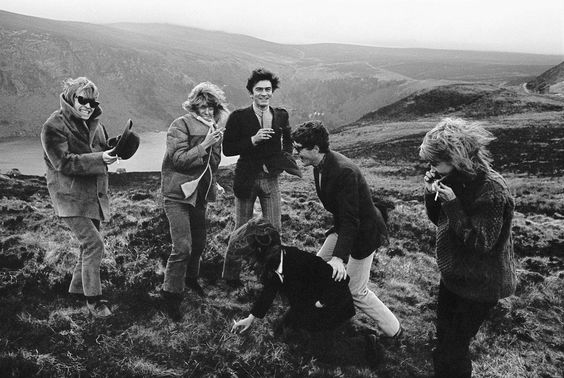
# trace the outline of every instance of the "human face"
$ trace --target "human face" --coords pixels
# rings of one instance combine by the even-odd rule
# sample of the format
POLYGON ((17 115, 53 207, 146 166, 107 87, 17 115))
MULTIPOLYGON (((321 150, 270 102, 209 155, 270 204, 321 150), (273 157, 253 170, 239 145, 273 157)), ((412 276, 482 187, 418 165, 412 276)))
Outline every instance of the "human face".
POLYGON ((207 104, 200 104, 197 109, 197 112, 200 117, 207 121, 213 121, 214 113, 214 108, 211 106, 207 104))
POLYGON ((442 176, 445 176, 449 174, 454 170, 454 166, 450 163, 443 161, 437 161, 435 162, 431 162, 431 169, 436 172, 442 176))
POLYGON ((313 148, 309 148, 305 147, 299 143, 294 142, 293 146, 296 153, 302 162, 305 167, 310 166, 317 166, 321 160, 323 156, 319 151, 319 146, 314 146, 313 148))
POLYGON ((273 91, 271 82, 268 80, 262 80, 257 82, 253 88, 251 95, 251 97, 255 105, 260 108, 265 108, 269 106, 270 99, 272 98, 273 91))
POLYGON ((85 95, 83 91, 80 91, 76 93, 73 104, 74 109, 79 113, 81 118, 85 120, 89 119, 97 105, 96 98, 90 98, 85 95))

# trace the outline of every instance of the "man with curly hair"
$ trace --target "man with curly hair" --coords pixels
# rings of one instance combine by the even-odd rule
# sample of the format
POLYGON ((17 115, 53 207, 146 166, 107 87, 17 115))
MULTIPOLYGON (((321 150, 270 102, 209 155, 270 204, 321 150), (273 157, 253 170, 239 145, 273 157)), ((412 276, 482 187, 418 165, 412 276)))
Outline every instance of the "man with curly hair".
MULTIPOLYGON (((259 198, 263 216, 267 219, 280 231, 281 227, 281 201, 279 185, 279 175, 285 168, 285 163, 289 160, 294 161, 291 155, 292 149, 291 132, 288 113, 285 109, 270 106, 270 102, 274 92, 279 86, 279 78, 271 72, 262 68, 258 68, 253 71, 248 79, 246 87, 253 103, 248 107, 236 110, 230 114, 226 126, 223 142, 223 151, 226 156, 232 156, 239 155, 235 171, 233 186, 235 198, 235 214, 236 220, 235 229, 239 227, 252 218, 255 200, 259 198)), ((228 253, 225 257, 223 276, 228 282, 238 282, 241 265, 241 259, 228 253)))

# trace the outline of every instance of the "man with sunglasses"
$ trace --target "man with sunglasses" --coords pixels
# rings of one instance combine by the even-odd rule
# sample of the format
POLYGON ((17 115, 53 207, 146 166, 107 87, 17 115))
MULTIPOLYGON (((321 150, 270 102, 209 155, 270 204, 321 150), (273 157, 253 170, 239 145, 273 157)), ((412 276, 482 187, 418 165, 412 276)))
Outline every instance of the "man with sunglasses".
POLYGON ((68 292, 77 297, 85 297, 88 309, 94 317, 108 317, 111 313, 106 301, 102 299, 100 276, 100 266, 104 250, 104 242, 99 230, 101 221, 109 218, 108 177, 107 166, 117 161, 117 156, 111 156, 104 127, 99 120, 102 111, 97 100, 99 93, 95 84, 84 76, 74 79, 70 78, 65 80, 60 98, 60 108, 47 119, 41 130, 41 139, 47 171, 47 185, 55 211, 67 224, 80 243, 80 252, 78 261, 74 269, 68 292))
POLYGON ((373 319, 381 332, 387 337, 398 339, 401 333, 400 323, 394 315, 368 287, 370 272, 375 252, 380 246, 388 242, 387 228, 381 212, 373 203, 369 187, 358 166, 345 156, 329 149, 329 134, 321 121, 308 121, 298 126, 292 133, 295 149, 304 166, 312 166, 317 194, 323 205, 333 216, 333 226, 326 234, 326 240, 317 254, 333 268, 333 278, 338 281, 350 277, 349 286, 355 306, 373 319))

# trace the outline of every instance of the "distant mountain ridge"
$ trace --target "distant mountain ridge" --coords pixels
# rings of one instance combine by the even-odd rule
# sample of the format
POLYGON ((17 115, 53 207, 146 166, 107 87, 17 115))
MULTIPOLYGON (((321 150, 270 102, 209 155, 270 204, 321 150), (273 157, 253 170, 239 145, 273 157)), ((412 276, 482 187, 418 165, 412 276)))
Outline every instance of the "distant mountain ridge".
POLYGON ((100 101, 104 112, 103 119, 112 134, 118 133, 127 119, 132 117, 139 131, 166 130, 171 121, 183 113, 180 105, 193 85, 206 80, 217 83, 225 90, 231 109, 247 105, 250 99, 244 88, 246 79, 253 68, 263 66, 276 72, 281 78, 281 88, 275 96, 274 104, 288 108, 293 125, 314 117, 322 119, 330 128, 351 122, 366 113, 392 103, 418 90, 461 81, 490 81, 496 83, 534 76, 560 61, 561 57, 544 55, 414 49, 397 49, 337 44, 283 45, 246 36, 164 24, 138 24, 126 23, 105 25, 49 20, 0 11, 0 137, 38 134, 42 124, 52 111, 57 109, 61 83, 67 77, 88 76, 100 87, 100 101))

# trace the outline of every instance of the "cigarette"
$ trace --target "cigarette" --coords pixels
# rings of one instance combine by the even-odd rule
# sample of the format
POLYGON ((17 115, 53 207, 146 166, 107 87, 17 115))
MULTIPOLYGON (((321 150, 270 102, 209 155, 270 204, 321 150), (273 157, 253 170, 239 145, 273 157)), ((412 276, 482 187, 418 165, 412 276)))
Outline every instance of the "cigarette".
MULTIPOLYGON (((447 176, 444 176, 439 179, 435 181, 435 187, 438 187, 438 184, 447 176)), ((439 192, 440 191, 436 190, 436 194, 434 198, 434 201, 437 201, 439 196, 439 192)))

